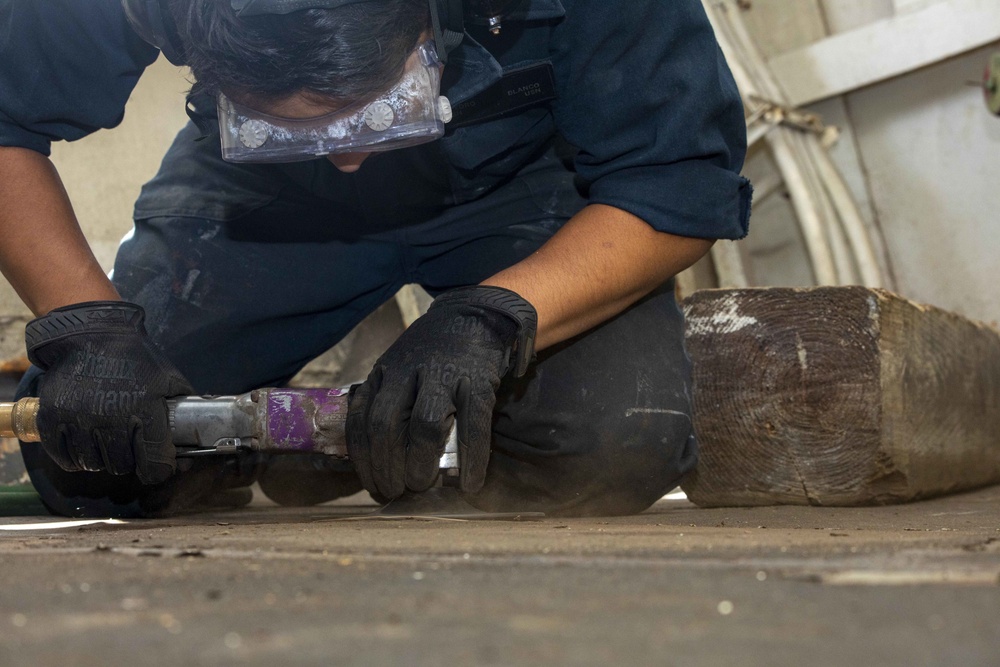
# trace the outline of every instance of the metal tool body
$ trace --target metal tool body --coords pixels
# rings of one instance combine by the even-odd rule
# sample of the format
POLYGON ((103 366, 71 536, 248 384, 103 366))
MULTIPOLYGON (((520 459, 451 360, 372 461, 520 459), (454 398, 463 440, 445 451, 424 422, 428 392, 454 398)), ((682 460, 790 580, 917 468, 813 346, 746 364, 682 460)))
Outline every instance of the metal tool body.
MULTIPOLYGON (((179 457, 234 455, 244 451, 272 454, 318 454, 349 461, 346 438, 349 388, 317 389, 262 388, 236 396, 182 397, 166 401, 173 442, 179 457)), ((40 441, 35 423, 38 409, 38 398, 27 398, 14 403, 0 403, 0 436, 16 437, 26 442, 40 441)), ((439 464, 445 477, 457 477, 459 464, 456 430, 452 426, 439 464)))

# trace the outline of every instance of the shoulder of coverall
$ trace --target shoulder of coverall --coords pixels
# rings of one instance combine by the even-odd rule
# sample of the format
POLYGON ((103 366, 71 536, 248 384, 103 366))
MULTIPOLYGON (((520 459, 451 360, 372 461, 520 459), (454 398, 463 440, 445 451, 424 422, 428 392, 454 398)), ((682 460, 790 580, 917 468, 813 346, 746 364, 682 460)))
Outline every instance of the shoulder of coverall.
POLYGON ((718 43, 701 0, 630 0, 626 3, 603 0, 562 0, 567 16, 553 29, 551 49, 556 78, 557 100, 553 109, 558 132, 577 149, 576 172, 587 186, 590 202, 610 205, 632 213, 659 231, 698 238, 742 238, 748 231, 752 186, 740 174, 746 154, 746 130, 742 99, 718 43))
POLYGON ((456 107, 493 86, 508 72, 543 61, 552 64, 557 95, 547 108, 533 108, 484 123, 450 129, 444 141, 445 152, 463 179, 466 196, 476 197, 523 166, 523 161, 556 132, 578 150, 574 166, 590 202, 610 205, 634 214, 659 231, 704 238, 741 238, 747 234, 752 188, 739 174, 747 148, 742 102, 700 0, 629 0, 627 12, 620 3, 603 0, 526 0, 503 22, 512 29, 496 40, 479 28, 451 56, 445 71, 446 93, 456 107))
POLYGON ((22 0, 0 3, 0 86, 0 145, 28 148, 48 155, 51 141, 78 139, 100 129, 115 127, 122 121, 127 100, 144 69, 156 59, 158 51, 140 38, 130 27, 119 0, 46 0, 42 2, 22 0))

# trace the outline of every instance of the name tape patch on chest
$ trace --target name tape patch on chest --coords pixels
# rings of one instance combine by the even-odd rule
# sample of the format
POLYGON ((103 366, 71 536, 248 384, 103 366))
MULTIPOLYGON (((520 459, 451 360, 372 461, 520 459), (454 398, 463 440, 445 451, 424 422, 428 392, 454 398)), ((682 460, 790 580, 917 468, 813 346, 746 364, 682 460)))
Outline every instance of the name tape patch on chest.
POLYGON ((453 119, 448 128, 494 120, 555 99, 556 93, 553 68, 550 63, 543 63, 508 72, 495 84, 474 97, 453 107, 453 119))

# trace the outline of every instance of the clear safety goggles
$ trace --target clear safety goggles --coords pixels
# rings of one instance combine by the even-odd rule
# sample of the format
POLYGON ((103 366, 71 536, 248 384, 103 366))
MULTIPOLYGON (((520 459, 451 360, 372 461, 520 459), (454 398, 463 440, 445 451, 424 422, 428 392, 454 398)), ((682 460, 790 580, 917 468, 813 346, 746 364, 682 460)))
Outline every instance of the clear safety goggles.
POLYGON ((237 103, 220 93, 218 99, 218 112, 223 158, 231 162, 288 162, 306 160, 330 154, 356 152, 382 152, 425 143, 441 137, 453 114, 447 97, 440 96, 441 66, 432 40, 420 45, 408 59, 403 77, 393 88, 373 101, 354 105, 349 108, 314 118, 292 119, 268 115, 237 103))

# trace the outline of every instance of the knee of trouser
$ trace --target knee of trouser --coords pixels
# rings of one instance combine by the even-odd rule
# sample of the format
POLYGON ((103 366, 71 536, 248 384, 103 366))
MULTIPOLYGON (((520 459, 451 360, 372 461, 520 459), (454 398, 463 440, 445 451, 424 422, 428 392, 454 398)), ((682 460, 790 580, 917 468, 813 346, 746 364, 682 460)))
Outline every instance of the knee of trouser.
POLYGON ((610 420, 586 430, 571 429, 551 431, 542 442, 530 443, 521 438, 514 440, 500 435, 495 438, 486 487, 472 500, 473 504, 490 511, 541 511, 552 515, 575 516, 609 516, 634 514, 645 510, 671 490, 695 466, 697 451, 689 417, 681 412, 662 411, 629 414, 622 420, 610 420))
POLYGON ((632 414, 616 427, 594 434, 598 447, 575 458, 574 464, 581 467, 578 487, 588 491, 579 496, 579 500, 566 508, 566 513, 585 515, 627 515, 643 511, 676 487, 682 477, 693 469, 697 458, 697 449, 689 416, 683 413, 665 411, 632 414), (584 476, 591 478, 589 485, 584 476))

